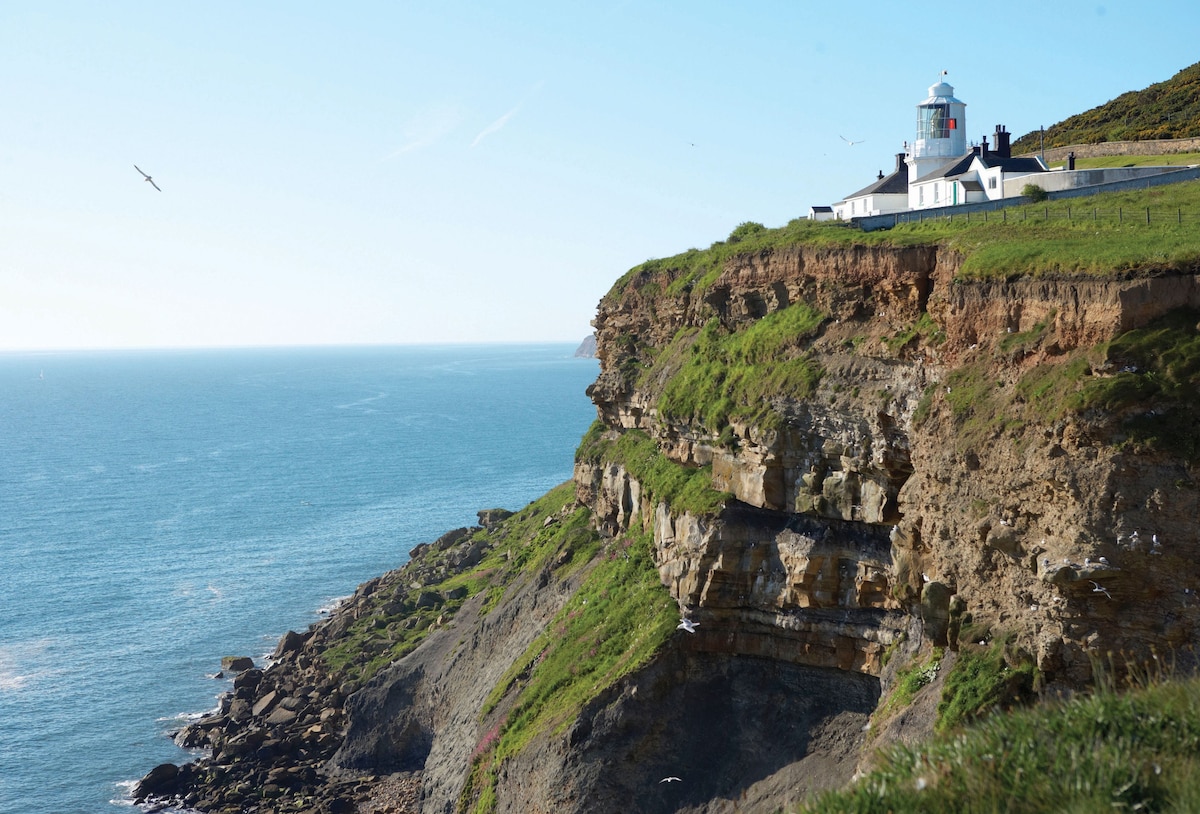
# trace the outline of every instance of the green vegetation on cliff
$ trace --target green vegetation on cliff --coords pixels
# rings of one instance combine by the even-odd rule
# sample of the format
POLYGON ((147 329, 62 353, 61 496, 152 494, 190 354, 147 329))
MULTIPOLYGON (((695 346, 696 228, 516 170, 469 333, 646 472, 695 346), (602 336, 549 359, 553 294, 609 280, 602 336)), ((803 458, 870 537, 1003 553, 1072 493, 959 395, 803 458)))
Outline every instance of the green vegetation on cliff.
POLYGON ((879 767, 845 790, 823 795, 802 810, 811 814, 936 814, 966 812, 1025 812, 1029 814, 1110 811, 1195 812, 1200 808, 1200 679, 1145 681, 1142 687, 1122 694, 1103 686, 1090 696, 990 717, 965 730, 954 729, 918 747, 894 747, 885 753, 879 767))
POLYGON ((1036 669, 1028 655, 1012 647, 1008 638, 1000 637, 980 645, 970 642, 961 643, 957 658, 946 680, 937 710, 936 731, 940 733, 950 732, 965 724, 978 720, 995 711, 1032 700, 1036 678, 1036 669))
POLYGON ((918 415, 923 419, 933 398, 943 398, 959 425, 958 442, 965 447, 985 444, 1032 421, 1053 421, 1070 414, 1088 418, 1111 442, 1156 450, 1194 461, 1200 459, 1200 312, 1182 309, 1094 348, 1075 351, 1033 366, 1017 367, 1016 362, 1052 341, 1048 322, 1002 340, 997 352, 1021 372, 1012 384, 998 379, 993 369, 999 360, 989 357, 973 358, 947 374, 941 392, 931 390, 918 415))
POLYGON ((815 335, 825 316, 802 302, 760 318, 744 330, 733 333, 723 330, 716 319, 711 320, 697 335, 667 350, 647 375, 654 376, 661 366, 679 367, 667 383, 658 405, 661 417, 668 422, 689 422, 697 419, 710 430, 719 432, 733 420, 751 421, 763 425, 770 414, 769 399, 785 395, 794 398, 805 398, 814 392, 822 374, 821 367, 805 352, 804 341, 815 335))
POLYGON ((698 293, 707 290, 725 268, 728 262, 742 256, 750 256, 795 245, 803 245, 821 248, 844 248, 856 245, 906 245, 929 242, 923 237, 910 238, 905 235, 893 235, 887 232, 864 233, 847 223, 835 222, 818 222, 797 218, 779 228, 768 228, 753 224, 757 228, 749 229, 746 224, 740 225, 727 240, 714 242, 707 250, 691 249, 671 257, 649 260, 633 268, 615 283, 612 293, 618 293, 628 286, 658 274, 665 274, 670 280, 665 293, 675 295, 688 291, 698 293))
POLYGON ((621 465, 641 486, 647 497, 656 502, 667 502, 676 513, 688 512, 700 516, 716 514, 731 496, 711 488, 711 467, 689 467, 676 463, 662 454, 654 440, 640 430, 623 431, 616 440, 606 435, 604 425, 596 421, 586 434, 576 454, 576 461, 621 465))

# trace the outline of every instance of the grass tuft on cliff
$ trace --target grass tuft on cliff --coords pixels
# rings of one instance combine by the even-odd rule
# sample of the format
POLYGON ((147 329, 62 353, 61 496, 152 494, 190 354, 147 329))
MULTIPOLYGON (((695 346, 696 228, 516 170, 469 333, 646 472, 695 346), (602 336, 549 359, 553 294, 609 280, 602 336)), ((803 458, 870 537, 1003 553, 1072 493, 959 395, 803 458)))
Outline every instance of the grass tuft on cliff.
POLYGON ((807 398, 815 392, 823 373, 822 368, 806 351, 804 341, 815 336, 825 318, 823 314, 804 303, 797 303, 765 316, 743 330, 731 333, 724 330, 716 319, 711 320, 681 354, 663 354, 663 358, 683 357, 678 370, 668 380, 658 403, 659 414, 667 422, 689 422, 698 418, 710 431, 719 432, 734 418, 763 425, 770 423, 770 398, 784 396, 796 399, 807 398))
POLYGON ((716 515, 730 498, 730 494, 714 490, 711 485, 711 467, 688 467, 673 461, 663 455, 653 439, 641 430, 625 430, 614 440, 606 434, 604 425, 597 420, 586 434, 576 454, 576 461, 621 465, 637 480, 648 497, 657 502, 668 502, 676 512, 689 512, 698 516, 716 515))
POLYGON ((884 754, 881 765, 848 789, 821 795, 800 811, 816 814, 886 814, 940 814, 954 812, 1025 812, 1029 814, 1105 811, 1194 812, 1200 810, 1200 678, 1156 681, 1124 694, 1102 686, 1093 695, 1051 705, 992 716, 970 728, 947 733, 917 747, 894 747, 884 754))
POLYGON ((1011 643, 1006 637, 999 637, 982 647, 969 643, 962 645, 952 670, 947 675, 938 707, 935 731, 942 733, 952 732, 963 725, 976 721, 997 710, 1033 700, 1033 692, 1038 679, 1037 671, 1031 659, 1012 648, 1011 643))

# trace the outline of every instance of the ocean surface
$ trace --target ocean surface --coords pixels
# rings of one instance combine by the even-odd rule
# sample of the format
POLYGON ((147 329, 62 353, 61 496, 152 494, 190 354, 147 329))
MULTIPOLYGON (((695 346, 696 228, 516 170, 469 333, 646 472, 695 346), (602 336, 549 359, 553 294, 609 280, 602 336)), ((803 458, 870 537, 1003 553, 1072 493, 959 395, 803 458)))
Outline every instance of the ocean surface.
POLYGON ((190 759, 166 734, 213 707, 229 680, 213 678, 223 655, 251 655, 259 664, 287 629, 303 630, 361 582, 405 563, 409 549, 450 529, 477 523, 476 510, 499 507, 516 510, 571 476, 573 451, 596 413, 583 391, 599 372, 595 360, 573 358, 569 345, 475 346, 0 354, 0 812, 7 814, 129 812, 131 783, 157 764, 190 759))

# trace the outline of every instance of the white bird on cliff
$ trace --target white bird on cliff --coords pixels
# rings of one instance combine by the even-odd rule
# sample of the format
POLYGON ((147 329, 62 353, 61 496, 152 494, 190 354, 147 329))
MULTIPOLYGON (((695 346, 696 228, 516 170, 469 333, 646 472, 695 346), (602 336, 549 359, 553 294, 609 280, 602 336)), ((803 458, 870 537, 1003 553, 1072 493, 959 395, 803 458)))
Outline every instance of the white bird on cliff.
POLYGON ((668 776, 659 781, 661 783, 682 782, 682 778, 675 776, 668 776))
POLYGON ((1108 599, 1112 599, 1111 595, 1108 590, 1104 588, 1094 581, 1091 581, 1094 587, 1093 590, 1094 593, 1103 593, 1108 599))
POLYGON ((151 176, 142 171, 135 164, 134 166, 137 171, 144 176, 144 180, 150 183, 157 190, 161 192, 161 190, 153 180, 151 176))
POLYGON ((685 616, 677 626, 677 629, 685 630, 689 633, 694 633, 698 624, 685 616))

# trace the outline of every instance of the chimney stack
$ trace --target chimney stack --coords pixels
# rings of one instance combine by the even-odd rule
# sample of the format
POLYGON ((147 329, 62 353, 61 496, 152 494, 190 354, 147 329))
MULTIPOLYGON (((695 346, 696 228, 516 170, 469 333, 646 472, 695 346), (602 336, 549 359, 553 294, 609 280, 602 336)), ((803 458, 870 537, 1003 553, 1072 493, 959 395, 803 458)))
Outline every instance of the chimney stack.
POLYGON ((982 138, 980 153, 980 157, 986 159, 988 154, 988 142, 986 136, 982 138))
POLYGON ((1003 125, 997 125, 994 136, 994 151, 999 158, 1011 158, 1010 134, 1003 125))

